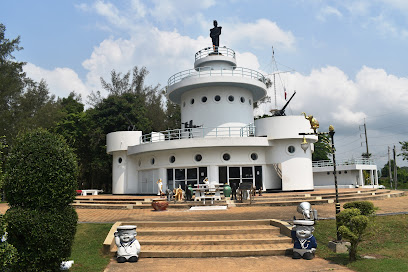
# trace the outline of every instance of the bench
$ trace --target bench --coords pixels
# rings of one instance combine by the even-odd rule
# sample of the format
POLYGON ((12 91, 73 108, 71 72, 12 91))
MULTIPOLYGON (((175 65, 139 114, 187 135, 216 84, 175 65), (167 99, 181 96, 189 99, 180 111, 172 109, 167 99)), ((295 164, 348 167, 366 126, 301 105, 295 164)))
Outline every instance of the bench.
POLYGON ((213 205, 214 204, 214 200, 219 200, 219 201, 221 200, 220 196, 210 195, 204 195, 206 196, 201 196, 197 198, 194 199, 198 201, 203 201, 204 206, 205 205, 206 199, 211 200, 211 204, 213 205))
POLYGON ((88 195, 89 194, 94 195, 98 195, 98 193, 102 193, 103 191, 104 190, 92 189, 87 189, 83 190, 79 190, 81 191, 81 195, 84 196, 88 195))
POLYGON ((221 197, 220 193, 222 190, 222 185, 218 184, 210 184, 212 185, 204 184, 199 184, 196 188, 192 188, 195 194, 194 201, 203 201, 203 205, 204 204, 206 199, 210 199, 211 200, 211 204, 214 204, 214 200, 216 200, 220 201, 221 197))

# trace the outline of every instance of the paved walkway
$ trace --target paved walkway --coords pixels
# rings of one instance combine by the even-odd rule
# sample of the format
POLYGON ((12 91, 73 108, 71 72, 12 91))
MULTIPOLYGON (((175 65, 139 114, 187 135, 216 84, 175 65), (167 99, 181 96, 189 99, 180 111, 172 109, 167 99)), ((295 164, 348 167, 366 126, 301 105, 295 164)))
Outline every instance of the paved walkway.
POLYGON ((239 271, 252 272, 266 271, 283 272, 293 271, 312 272, 326 271, 343 272, 354 271, 340 265, 334 264, 320 258, 315 258, 309 261, 305 260, 294 260, 290 257, 280 256, 268 256, 264 257, 214 258, 142 258, 136 263, 126 263, 120 264, 112 260, 104 272, 132 272, 136 271, 151 272, 163 272, 167 271, 186 272, 235 272, 239 271))
MULTIPOLYGON (((143 258, 137 263, 129 264, 131 263, 119 264, 112 260, 104 272, 129 271, 165 271, 174 270, 178 272, 189 271, 265 271, 302 271, 306 272, 313 271, 352 271, 342 266, 334 264, 320 258, 316 258, 310 261, 302 260, 293 260, 289 257, 271 256, 267 257, 225 258, 188 258, 184 259, 168 258, 143 258)), ((110 222, 125 221, 129 222, 136 221, 184 221, 207 220, 229 220, 252 219, 272 219, 291 220, 295 216, 300 216, 296 211, 296 206, 278 207, 269 207, 260 206, 256 207, 234 207, 227 210, 219 211, 191 211, 187 210, 171 209, 167 211, 157 212, 150 209, 120 210, 96 209, 77 209, 80 222, 110 222)), ((374 205, 379 208, 377 214, 389 213, 408 212, 408 195, 404 196, 380 200, 373 200, 374 205)), ((335 204, 323 204, 313 206, 318 212, 319 217, 327 218, 335 216, 335 204)), ((4 213, 8 208, 7 204, 3 203, 0 206, 0 213, 4 213)))

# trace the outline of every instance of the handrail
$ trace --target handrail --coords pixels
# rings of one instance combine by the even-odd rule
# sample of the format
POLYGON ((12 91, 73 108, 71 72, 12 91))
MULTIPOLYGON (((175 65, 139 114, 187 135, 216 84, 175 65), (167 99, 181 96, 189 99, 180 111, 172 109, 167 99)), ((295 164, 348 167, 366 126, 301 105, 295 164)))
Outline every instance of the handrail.
POLYGON ((198 77, 198 78, 202 77, 219 76, 231 76, 249 78, 258 80, 264 83, 266 82, 266 80, 262 73, 258 72, 258 71, 247 68, 241 67, 234 67, 232 66, 227 68, 225 67, 199 67, 194 69, 190 69, 179 72, 171 76, 168 80, 168 86, 173 85, 187 78, 198 77))
MULTIPOLYGON (((336 161, 336 165, 354 165, 358 164, 363 165, 373 165, 375 164, 373 160, 365 158, 356 158, 358 159, 353 159, 338 161, 336 161)), ((333 162, 330 160, 324 160, 320 161, 313 161, 312 164, 313 167, 324 167, 333 166, 333 162)))
POLYGON ((195 61, 196 61, 202 58, 206 57, 210 55, 219 55, 231 57, 235 59, 235 54, 234 50, 231 49, 226 47, 214 47, 216 48, 211 47, 207 47, 207 48, 202 49, 195 53, 195 61))
POLYGON ((216 137, 255 137, 255 128, 254 124, 250 124, 243 127, 212 127, 214 128, 207 127, 191 128, 181 129, 169 130, 158 132, 154 132, 140 136, 140 144, 155 142, 193 138, 216 137))

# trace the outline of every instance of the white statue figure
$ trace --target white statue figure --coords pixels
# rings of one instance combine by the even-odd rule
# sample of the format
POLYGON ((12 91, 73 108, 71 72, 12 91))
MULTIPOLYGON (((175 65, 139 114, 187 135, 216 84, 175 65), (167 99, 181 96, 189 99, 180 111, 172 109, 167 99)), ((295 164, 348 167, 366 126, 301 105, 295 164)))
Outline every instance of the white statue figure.
POLYGON ((162 188, 163 190, 163 186, 162 179, 160 179, 157 181, 158 187, 158 191, 157 195, 161 196, 162 195, 164 194, 162 188))
POLYGON ((118 248, 117 253, 117 262, 122 263, 127 262, 125 261, 132 262, 137 262, 139 258, 140 249, 140 245, 136 237, 137 233, 136 230, 136 226, 132 225, 124 225, 118 227, 116 232, 114 234, 115 238, 115 242, 118 248))
POLYGON ((314 258, 315 251, 317 247, 316 239, 313 235, 314 227, 314 221, 310 220, 293 220, 294 226, 291 232, 292 239, 294 243, 292 259, 298 259, 302 258, 308 260, 310 260, 314 258))

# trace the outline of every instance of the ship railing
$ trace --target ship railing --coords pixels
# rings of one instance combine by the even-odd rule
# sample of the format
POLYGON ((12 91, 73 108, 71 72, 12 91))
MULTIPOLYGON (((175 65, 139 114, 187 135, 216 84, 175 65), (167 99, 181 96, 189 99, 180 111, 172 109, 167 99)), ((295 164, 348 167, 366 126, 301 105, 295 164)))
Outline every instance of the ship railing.
POLYGON ((208 47, 203 49, 202 49, 195 53, 195 61, 208 56, 211 55, 211 56, 216 55, 220 55, 234 58, 235 60, 235 54, 234 50, 231 49, 226 47, 208 47))
MULTIPOLYGON (((336 166, 343 165, 358 165, 356 164, 365 165, 374 165, 375 163, 372 159, 362 158, 358 158, 356 159, 352 159, 336 161, 336 166)), ((319 161, 313 161, 312 164, 313 167, 324 167, 333 166, 333 162, 330 160, 323 160, 319 161)))
POLYGON ((259 80, 265 84, 266 80, 262 73, 258 72, 258 71, 247 68, 241 67, 197 67, 199 68, 185 70, 175 74, 168 79, 168 86, 173 85, 185 79, 190 78, 196 78, 216 76, 229 76, 249 78, 259 80))
POLYGON ((140 136, 140 144, 148 143, 175 140, 194 138, 232 137, 255 137, 255 127, 252 123, 248 125, 243 127, 204 127, 190 128, 169 130, 158 132, 154 132, 140 136))

